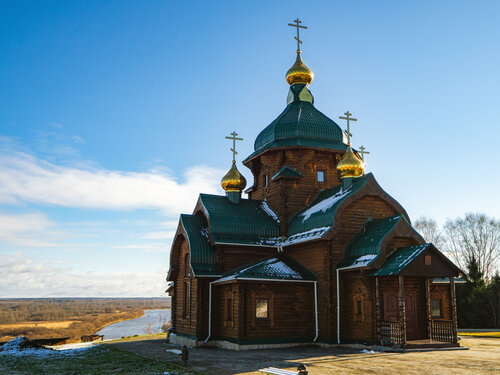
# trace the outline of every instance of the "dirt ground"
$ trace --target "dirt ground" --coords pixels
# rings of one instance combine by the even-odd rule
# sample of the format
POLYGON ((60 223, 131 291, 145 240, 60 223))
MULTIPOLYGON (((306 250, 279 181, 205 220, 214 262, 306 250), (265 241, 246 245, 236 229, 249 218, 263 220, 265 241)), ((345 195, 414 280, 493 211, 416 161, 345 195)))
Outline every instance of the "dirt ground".
MULTIPOLYGON (((261 374, 257 370, 266 367, 274 367, 290 370, 296 370, 297 366, 302 363, 308 366, 310 375, 331 374, 434 374, 438 375, 459 374, 473 375, 478 374, 500 374, 500 338, 465 338, 461 341, 461 345, 470 350, 437 350, 422 352, 390 353, 360 353, 361 350, 337 349, 324 349, 313 347, 305 347, 281 349, 241 351, 240 352, 209 348, 194 348, 189 351, 190 359, 188 367, 203 374, 221 375, 238 374, 253 375, 261 374)), ((171 347, 163 339, 153 340, 118 342, 108 344, 123 350, 134 352, 152 358, 167 361, 181 362, 165 350, 171 347)))

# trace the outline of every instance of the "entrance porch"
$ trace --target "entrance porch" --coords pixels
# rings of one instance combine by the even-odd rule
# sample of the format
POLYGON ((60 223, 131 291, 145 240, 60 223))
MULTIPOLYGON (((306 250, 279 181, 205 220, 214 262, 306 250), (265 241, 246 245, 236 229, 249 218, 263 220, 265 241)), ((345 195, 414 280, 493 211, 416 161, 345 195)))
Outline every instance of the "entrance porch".
POLYGON ((433 278, 423 277, 407 277, 401 275, 390 277, 385 277, 383 281, 384 287, 381 288, 380 276, 375 278, 376 322, 377 341, 383 345, 394 345, 409 349, 420 348, 458 347, 455 288, 455 281, 453 277, 449 278, 450 282, 446 285, 439 285, 439 294, 446 297, 441 299, 432 299, 436 292, 436 286, 431 290, 433 278), (397 291, 386 286, 395 284, 397 279, 397 291), (405 286, 406 279, 410 285, 405 286), (426 306, 424 310, 418 306, 426 306), (426 290, 422 293, 421 287, 426 290))

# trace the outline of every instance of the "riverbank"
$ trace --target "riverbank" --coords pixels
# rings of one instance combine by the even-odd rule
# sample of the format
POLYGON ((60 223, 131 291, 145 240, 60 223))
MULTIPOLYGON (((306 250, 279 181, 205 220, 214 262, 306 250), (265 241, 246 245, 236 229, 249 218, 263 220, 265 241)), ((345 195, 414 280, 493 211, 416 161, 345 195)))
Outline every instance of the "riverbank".
POLYGON ((168 309, 170 305, 170 299, 132 298, 121 299, 105 298, 69 298, 65 299, 7 299, 0 300, 0 342, 6 342, 18 336, 25 336, 31 339, 68 338, 67 342, 79 342, 82 335, 90 335, 112 324, 135 319, 144 315, 144 311, 154 308, 168 309))
POLYGON ((171 313, 170 309, 151 309, 149 310, 144 310, 144 314, 139 317, 117 323, 111 324, 95 332, 95 334, 104 336, 104 340, 117 339, 124 337, 162 333, 164 325, 169 322, 171 317, 171 313))

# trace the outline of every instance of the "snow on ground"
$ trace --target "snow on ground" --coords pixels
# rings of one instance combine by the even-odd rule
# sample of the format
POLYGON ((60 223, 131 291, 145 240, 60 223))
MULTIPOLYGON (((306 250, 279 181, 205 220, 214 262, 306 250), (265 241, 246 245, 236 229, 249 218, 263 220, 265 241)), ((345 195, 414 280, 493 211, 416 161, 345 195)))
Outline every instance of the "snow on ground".
POLYGON ((15 356, 32 356, 37 357, 60 356, 74 356, 81 353, 91 347, 93 345, 87 345, 83 347, 78 347, 77 344, 62 345, 55 348, 54 349, 41 346, 34 343, 22 336, 20 336, 0 346, 0 356, 8 355, 15 356))

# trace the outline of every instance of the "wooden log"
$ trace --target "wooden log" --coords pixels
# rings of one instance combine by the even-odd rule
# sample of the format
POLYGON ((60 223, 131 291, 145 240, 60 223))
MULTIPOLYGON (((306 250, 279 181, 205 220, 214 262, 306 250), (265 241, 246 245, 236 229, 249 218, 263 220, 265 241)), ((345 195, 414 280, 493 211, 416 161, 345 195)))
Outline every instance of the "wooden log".
POLYGON ((405 310, 404 289, 404 278, 400 274, 399 279, 399 313, 401 328, 400 327, 401 333, 400 332, 401 338, 401 344, 404 346, 406 343, 406 327, 405 310))
POLYGON ((426 303, 427 323, 428 337, 431 341, 432 339, 432 326, 431 328, 432 320, 432 305, 431 301, 430 284, 430 280, 429 278, 425 278, 426 303))
POLYGON ((457 337, 457 321, 456 302, 455 283, 454 278, 452 275, 450 278, 450 285, 451 305, 452 319, 453 341, 454 343, 458 342, 457 337))
POLYGON ((377 339, 383 346, 383 341, 381 336, 380 327, 381 316, 380 311, 380 296, 379 283, 379 279, 377 276, 375 279, 375 297, 376 303, 375 301, 376 309, 376 325, 377 339))

